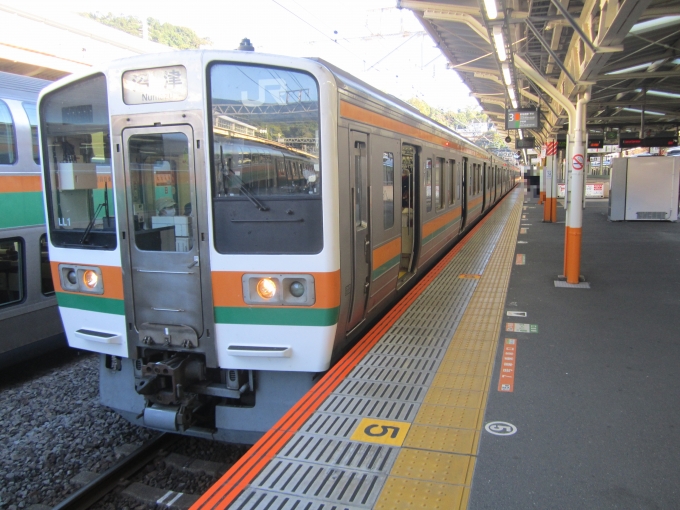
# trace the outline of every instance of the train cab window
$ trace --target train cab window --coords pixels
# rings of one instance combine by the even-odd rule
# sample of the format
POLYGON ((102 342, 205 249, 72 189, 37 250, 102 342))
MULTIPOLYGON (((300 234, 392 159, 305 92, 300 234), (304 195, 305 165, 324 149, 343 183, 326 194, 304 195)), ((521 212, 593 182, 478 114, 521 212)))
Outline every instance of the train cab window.
POLYGON ((53 295, 55 291, 51 273, 48 249, 47 237, 44 233, 39 240, 41 272, 41 291, 43 295, 48 296, 53 295))
POLYGON ((392 152, 383 152, 383 199, 384 221, 384 230, 386 230, 393 227, 394 223, 394 156, 392 152))
POLYGON ((6 103, 0 100, 0 165, 13 165, 16 161, 16 146, 13 120, 9 109, 6 103))
POLYGON ((112 183, 111 148, 106 79, 104 75, 98 74, 70 84, 43 97, 40 104, 40 116, 42 136, 42 155, 45 162, 47 210, 51 241, 55 246, 113 250, 117 244, 114 214, 114 193, 112 183))
POLYGON ((310 254, 320 252, 323 246, 322 181, 320 133, 319 88, 315 78, 304 71, 265 66, 216 62, 210 65, 208 73, 211 119, 211 175, 215 249, 220 253, 265 254, 310 254))
POLYGON ((435 206, 436 210, 441 210, 444 206, 444 182, 445 184, 444 171, 445 162, 444 158, 435 158, 435 206))
POLYGON ((22 301, 24 297, 24 253, 23 240, 17 238, 12 239, 4 239, 0 240, 0 307, 6 306, 18 303, 22 301))
POLYGON ((426 211, 431 213, 432 209, 432 159, 428 158, 426 161, 424 179, 425 191, 426 211))
POLYGON ((33 158, 36 164, 40 164, 40 154, 38 138, 38 122, 35 103, 22 102, 23 107, 29 120, 31 131, 32 140, 33 158))

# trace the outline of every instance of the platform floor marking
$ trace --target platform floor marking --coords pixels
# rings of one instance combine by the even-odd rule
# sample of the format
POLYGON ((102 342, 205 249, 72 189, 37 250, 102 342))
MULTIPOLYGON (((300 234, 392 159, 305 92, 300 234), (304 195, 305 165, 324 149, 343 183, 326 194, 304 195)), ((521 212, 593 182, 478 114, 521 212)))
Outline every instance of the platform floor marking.
POLYGON ((364 418, 359 423, 350 439, 356 441, 383 444, 393 446, 401 446, 411 426, 411 422, 401 422, 375 419, 373 418, 364 418))
POLYGON ((531 333, 538 333, 538 324, 512 323, 506 323, 505 331, 508 332, 531 333))
POLYGON ((519 233, 522 234, 526 234, 528 230, 527 228, 521 228, 519 233))
POLYGON ((492 367, 501 329, 508 285, 511 271, 522 202, 518 199, 499 240, 458 326, 406 439, 398 455, 397 460, 377 501, 375 508, 430 508, 467 509, 474 468, 492 375, 492 367), (443 479, 442 468, 428 470, 435 457, 439 463, 451 462, 451 478, 443 479), (460 472, 465 462, 461 457, 467 458, 467 472, 464 483, 460 472), (427 479, 427 484, 413 484, 413 478, 427 479), (407 467, 417 462, 417 467, 407 467))
POLYGON ((517 254, 515 260, 515 265, 525 265, 526 263, 526 255, 524 254, 517 254))
POLYGON ((514 392, 514 381, 516 364, 517 344, 517 339, 505 338, 500 370, 499 377, 498 391, 505 392, 514 392))

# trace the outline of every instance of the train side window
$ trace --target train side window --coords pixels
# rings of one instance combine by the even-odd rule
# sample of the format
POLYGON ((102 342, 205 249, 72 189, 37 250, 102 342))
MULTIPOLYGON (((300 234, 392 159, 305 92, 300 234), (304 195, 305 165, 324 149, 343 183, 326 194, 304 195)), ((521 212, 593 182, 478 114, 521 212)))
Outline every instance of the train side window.
POLYGON ((425 184, 426 206, 426 211, 431 213, 432 209, 432 159, 426 159, 425 176, 424 180, 425 184))
MULTIPOLYGON (((461 189, 461 184, 459 181, 460 179, 458 178, 459 172, 457 168, 454 173, 454 177, 456 178, 456 192, 455 199, 456 201, 461 199, 460 193, 461 189)), ((464 170, 464 165, 463 167, 463 172, 464 170)))
POLYGON ((38 138, 38 123, 35 103, 22 102, 22 105, 28 117, 31 130, 32 142, 33 158, 36 164, 40 164, 40 154, 38 138))
POLYGON ((383 198, 384 220, 384 230, 386 230, 393 227, 394 223, 394 156, 392 152, 383 152, 383 198))
POLYGON ((11 165, 16 163, 16 144, 14 130, 14 125, 12 117, 8 107, 5 102, 0 101, 0 164, 7 165, 11 165))
POLYGON ((24 251, 23 240, 19 238, 0 239, 0 307, 16 304, 22 301, 24 297, 24 251))
POLYGON ((40 237, 40 252, 41 274, 41 290, 43 295, 48 296, 53 295, 55 291, 51 273, 48 248, 46 233, 40 237))
POLYGON ((444 206, 444 170, 445 162, 444 158, 436 158, 435 163, 435 204, 436 210, 441 210, 444 206))

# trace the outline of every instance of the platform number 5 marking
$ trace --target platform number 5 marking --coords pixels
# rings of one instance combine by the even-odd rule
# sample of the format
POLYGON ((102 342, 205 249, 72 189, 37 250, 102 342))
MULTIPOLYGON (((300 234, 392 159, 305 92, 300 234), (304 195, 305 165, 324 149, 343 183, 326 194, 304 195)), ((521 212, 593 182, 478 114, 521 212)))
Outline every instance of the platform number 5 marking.
POLYGON ((357 425, 350 439, 356 441, 384 444, 394 446, 401 446, 405 439, 412 423, 383 420, 372 418, 363 418, 357 425))
POLYGON ((365 428, 364 431, 365 434, 372 437, 381 437, 387 435, 391 429, 391 434, 390 436, 392 439, 397 438, 400 428, 398 427, 373 424, 365 428), (382 430, 379 432, 373 432, 372 428, 373 429, 378 427, 382 430))

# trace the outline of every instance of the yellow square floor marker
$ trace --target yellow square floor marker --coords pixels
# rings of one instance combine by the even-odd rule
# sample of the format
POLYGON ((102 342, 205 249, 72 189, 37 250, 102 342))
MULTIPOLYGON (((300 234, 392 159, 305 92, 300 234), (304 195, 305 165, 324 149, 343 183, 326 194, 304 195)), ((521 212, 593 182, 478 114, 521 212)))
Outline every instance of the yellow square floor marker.
POLYGON ((478 274, 459 274, 459 278, 462 279, 480 279, 482 275, 478 274))
POLYGON ((402 445, 412 423, 404 422, 390 421, 371 418, 363 418, 350 438, 351 440, 363 442, 377 443, 392 446, 400 446, 402 445))

